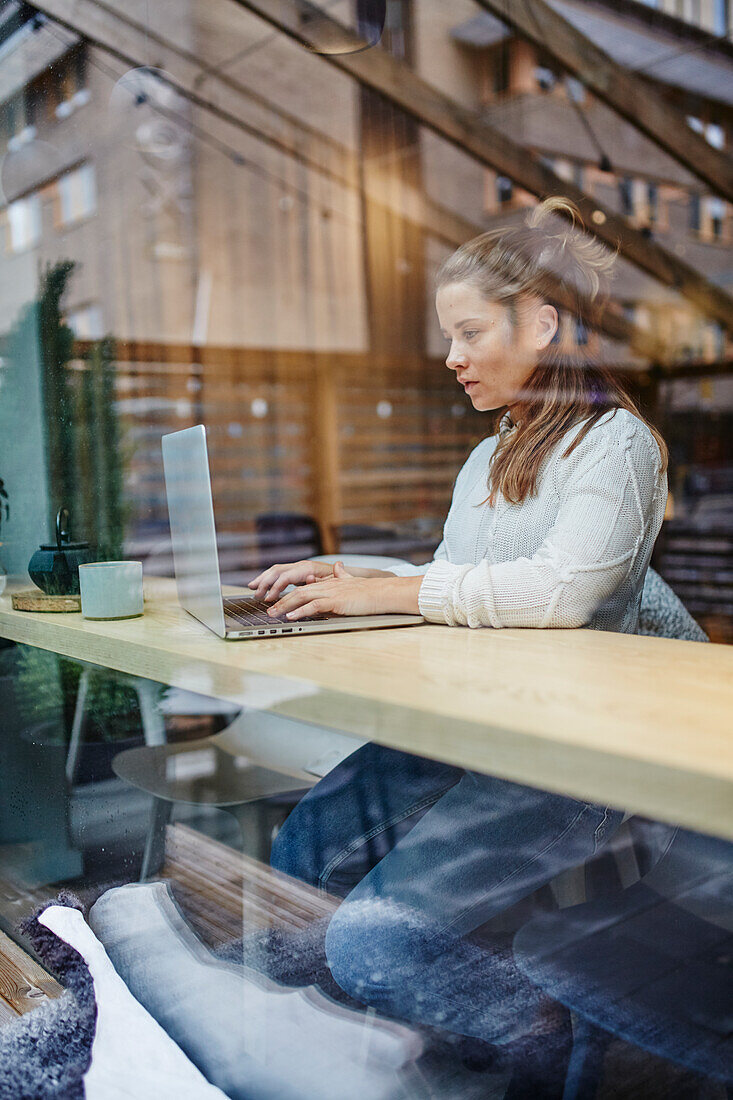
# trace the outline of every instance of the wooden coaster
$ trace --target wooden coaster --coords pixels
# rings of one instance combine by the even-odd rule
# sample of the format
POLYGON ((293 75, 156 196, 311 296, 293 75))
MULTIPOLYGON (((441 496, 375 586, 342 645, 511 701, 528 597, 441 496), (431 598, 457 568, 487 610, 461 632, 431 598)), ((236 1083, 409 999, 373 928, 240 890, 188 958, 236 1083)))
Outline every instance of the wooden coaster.
POLYGON ((81 595, 49 595, 37 588, 19 592, 12 595, 11 600, 13 609, 22 611, 45 612, 79 612, 81 608, 81 595))

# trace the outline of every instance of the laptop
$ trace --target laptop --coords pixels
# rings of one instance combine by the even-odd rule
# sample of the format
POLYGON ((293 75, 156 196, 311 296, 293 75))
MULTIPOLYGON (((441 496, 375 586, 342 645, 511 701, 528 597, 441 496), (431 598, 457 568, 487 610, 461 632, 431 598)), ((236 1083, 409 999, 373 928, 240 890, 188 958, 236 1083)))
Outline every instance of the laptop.
POLYGON ((186 611, 219 636, 228 640, 248 639, 265 636, 313 633, 414 625, 424 622, 420 615, 390 614, 361 616, 316 615, 293 622, 281 617, 271 617, 266 613, 271 604, 248 595, 225 598, 222 592, 205 426, 198 425, 162 436, 163 460, 177 590, 180 604, 186 611))

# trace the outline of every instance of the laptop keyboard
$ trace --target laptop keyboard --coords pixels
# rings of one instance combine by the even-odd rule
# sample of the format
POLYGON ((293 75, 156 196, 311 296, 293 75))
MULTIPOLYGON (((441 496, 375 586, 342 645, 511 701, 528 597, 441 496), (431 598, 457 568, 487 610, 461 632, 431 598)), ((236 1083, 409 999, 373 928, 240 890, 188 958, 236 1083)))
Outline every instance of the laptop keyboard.
MULTIPOLYGON (((270 616, 267 612, 272 605, 263 600, 225 598, 224 603, 224 609, 230 625, 250 627, 263 626, 270 626, 280 623, 291 625, 291 621, 284 616, 270 616)), ((297 622, 308 622, 319 621, 331 618, 332 616, 325 614, 301 617, 297 622)))

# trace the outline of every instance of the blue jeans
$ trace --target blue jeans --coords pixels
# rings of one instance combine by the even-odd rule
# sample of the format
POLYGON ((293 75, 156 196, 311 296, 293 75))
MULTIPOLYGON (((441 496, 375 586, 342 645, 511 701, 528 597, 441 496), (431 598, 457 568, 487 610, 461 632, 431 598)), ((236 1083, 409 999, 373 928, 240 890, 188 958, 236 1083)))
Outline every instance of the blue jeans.
POLYGON ((392 1016, 426 1023, 495 1043, 516 1038, 521 1012, 512 960, 495 956, 470 937, 472 932, 565 870, 588 861, 621 822, 623 813, 370 744, 359 749, 319 782, 291 813, 273 845, 272 863, 277 869, 346 898, 329 924, 325 949, 333 978, 346 993, 392 1016))

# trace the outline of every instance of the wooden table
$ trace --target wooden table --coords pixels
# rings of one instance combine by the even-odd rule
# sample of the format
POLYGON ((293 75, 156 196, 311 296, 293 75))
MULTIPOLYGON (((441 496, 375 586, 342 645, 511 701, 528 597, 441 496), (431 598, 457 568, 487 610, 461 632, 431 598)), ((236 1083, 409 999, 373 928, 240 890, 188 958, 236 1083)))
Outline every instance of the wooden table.
POLYGON ((733 838, 733 647, 581 630, 474 630, 436 625, 229 642, 214 636, 177 606, 173 581, 154 579, 145 583, 145 616, 136 620, 88 622, 78 614, 52 615, 12 611, 8 592, 0 600, 0 636, 136 675, 325 726, 458 765, 733 838))

